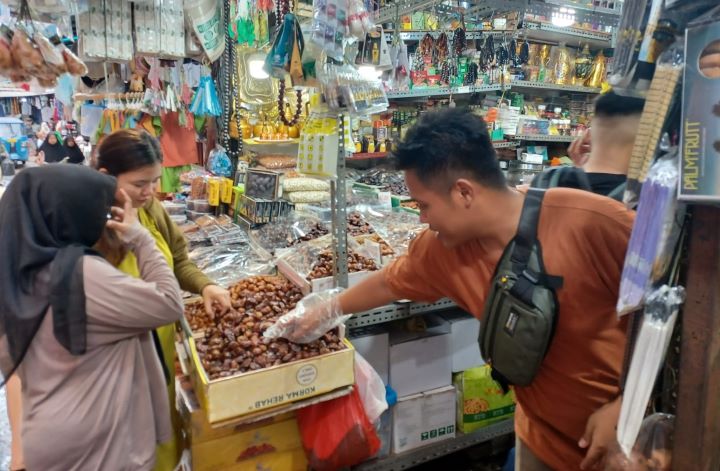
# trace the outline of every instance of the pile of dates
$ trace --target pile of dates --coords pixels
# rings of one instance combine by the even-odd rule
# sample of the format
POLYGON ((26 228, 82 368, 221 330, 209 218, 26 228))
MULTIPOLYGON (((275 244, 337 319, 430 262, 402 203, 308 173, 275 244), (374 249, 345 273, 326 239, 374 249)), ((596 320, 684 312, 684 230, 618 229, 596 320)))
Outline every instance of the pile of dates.
MULTIPOLYGON (((310 280, 332 276, 334 272, 334 265, 333 254, 329 251, 320 253, 318 259, 313 265, 307 279, 310 280)), ((379 269, 378 265, 373 260, 357 254, 353 252, 348 252, 348 272, 352 273, 362 271, 375 271, 379 269)))
POLYGON ((288 247, 294 246, 302 242, 313 240, 323 236, 329 233, 328 229, 325 225, 320 222, 315 222, 311 227, 305 234, 305 235, 294 240, 288 243, 288 247))
POLYGON ((347 215, 347 233, 352 236, 355 236, 367 234, 371 234, 375 232, 371 226, 364 218, 359 212, 353 212, 347 215))
POLYGON ((309 358, 346 348, 336 331, 329 332, 314 342, 307 344, 296 344, 283 339, 278 339, 268 342, 263 339, 263 333, 281 316, 294 308, 303 296, 299 289, 287 280, 277 277, 263 277, 259 276, 246 279, 230 288, 233 309, 223 314, 217 310, 212 318, 205 312, 202 304, 187 306, 186 315, 193 331, 201 334, 202 338, 196 338, 196 344, 201 363, 211 380, 228 377, 238 374, 309 358))

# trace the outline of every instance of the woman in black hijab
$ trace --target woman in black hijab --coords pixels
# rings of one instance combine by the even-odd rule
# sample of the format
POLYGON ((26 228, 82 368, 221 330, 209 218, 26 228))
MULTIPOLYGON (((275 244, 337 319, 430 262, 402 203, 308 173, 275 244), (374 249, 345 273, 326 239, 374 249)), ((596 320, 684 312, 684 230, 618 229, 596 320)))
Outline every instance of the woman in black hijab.
POLYGON ((74 164, 81 164, 85 162, 85 157, 83 153, 77 144, 74 137, 70 136, 70 135, 66 137, 64 144, 65 149, 65 153, 68 158, 68 162, 74 164))
POLYGON ((38 150, 42 153, 42 160, 46 163, 60 163, 67 155, 66 149, 60 141, 57 133, 53 132, 50 132, 45 139, 45 140, 38 150))
POLYGON ((23 448, 27 469, 59 470, 76 469, 102 469, 102 463, 115 463, 123 469, 152 470, 156 444, 170 437, 169 410, 163 375, 150 335, 152 329, 179 319, 183 312, 178 284, 149 232, 137 222, 136 214, 124 190, 119 192, 125 208, 111 207, 116 196, 116 179, 82 166, 54 165, 26 169, 15 177, 0 201, 0 251, 4 259, 0 269, 0 368, 4 383, 14 372, 22 379, 23 429, 23 448), (124 275, 92 249, 109 229, 115 232, 137 254, 142 280, 124 275), (52 423, 63 422, 63 433, 58 435, 52 423))

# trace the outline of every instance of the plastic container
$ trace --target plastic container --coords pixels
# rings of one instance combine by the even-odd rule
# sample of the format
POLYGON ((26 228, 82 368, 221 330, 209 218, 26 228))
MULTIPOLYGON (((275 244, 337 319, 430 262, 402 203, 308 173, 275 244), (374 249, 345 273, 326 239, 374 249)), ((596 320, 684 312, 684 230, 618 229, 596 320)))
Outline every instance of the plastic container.
POLYGON ((205 213, 210 213, 212 210, 208 200, 188 199, 187 202, 187 209, 191 211, 205 213))
POLYGON ((167 212, 171 216, 185 216, 186 206, 185 204, 180 203, 162 202, 163 206, 167 212))
POLYGON ((190 221, 195 221, 199 219, 204 216, 206 216, 209 214, 206 212, 200 212, 191 210, 187 210, 186 213, 187 219, 192 220, 190 221))

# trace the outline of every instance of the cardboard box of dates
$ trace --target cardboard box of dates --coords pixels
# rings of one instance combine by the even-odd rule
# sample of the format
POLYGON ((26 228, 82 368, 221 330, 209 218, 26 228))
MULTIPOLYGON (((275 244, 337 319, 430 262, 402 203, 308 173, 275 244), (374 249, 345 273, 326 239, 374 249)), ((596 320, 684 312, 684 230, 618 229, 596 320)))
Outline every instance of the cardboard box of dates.
POLYGON ((287 279, 275 276, 257 276, 245 279, 230 288, 234 309, 224 314, 216 313, 213 320, 206 314, 202 303, 191 303, 186 306, 186 323, 184 342, 192 363, 190 375, 198 400, 205 411, 209 422, 214 424, 326 393, 354 383, 354 351, 351 344, 336 331, 329 332, 314 342, 304 345, 296 344, 280 339, 267 343, 263 341, 263 332, 281 316, 292 309, 303 296, 302 292, 287 279))

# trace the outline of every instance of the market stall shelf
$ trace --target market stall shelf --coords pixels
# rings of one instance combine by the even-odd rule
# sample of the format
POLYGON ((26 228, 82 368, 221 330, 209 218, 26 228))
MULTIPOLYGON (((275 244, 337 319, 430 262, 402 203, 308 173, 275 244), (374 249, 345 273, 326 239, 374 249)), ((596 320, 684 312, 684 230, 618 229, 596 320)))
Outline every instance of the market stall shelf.
POLYGON ((504 89, 503 85, 499 84, 493 84, 491 85, 452 87, 427 87, 417 88, 407 91, 388 91, 387 94, 388 99, 409 98, 414 98, 436 96, 443 96, 461 94, 479 93, 484 92, 500 91, 504 89))
POLYGON ((496 438, 514 433, 513 420, 509 419, 478 430, 469 434, 457 433, 455 438, 397 455, 393 455, 387 458, 368 461, 352 469, 359 471, 398 471, 408 469, 421 464, 496 438))
POLYGON ((549 90, 565 91, 579 93, 599 94, 602 90, 599 88, 589 87, 574 85, 559 85, 550 83, 527 81, 518 80, 511 82, 511 87, 516 88, 525 88, 549 90))
POLYGON ((602 15, 616 18, 620 17, 622 12, 621 3, 618 3, 619 8, 605 8, 591 5, 587 2, 583 4, 578 2, 566 0, 545 0, 545 3, 548 4, 571 8, 582 11, 585 11, 595 15, 602 15))
POLYGON ((372 153, 355 153, 346 158, 349 160, 363 160, 380 159, 388 157, 389 153, 387 152, 376 152, 372 153))
MULTIPOLYGON (((444 32, 450 41, 454 36, 454 32, 437 31, 423 30, 411 30, 409 31, 402 31, 398 33, 400 39, 404 41, 421 41, 427 33, 436 38, 442 33, 444 32)), ((479 39, 491 36, 497 38, 509 34, 513 34, 516 30, 483 30, 479 31, 465 31, 466 39, 471 40, 479 39)), ((389 38, 394 30, 385 30, 389 38)))
POLYGON ((454 302, 448 299, 442 299, 434 303, 421 303, 399 302, 391 305, 387 305, 373 310, 356 314, 346 322, 345 326, 349 329, 384 323, 396 320, 403 319, 417 315, 458 307, 454 302))
POLYGON ((516 135, 511 138, 520 141, 526 141, 549 142, 553 142, 566 143, 573 142, 576 138, 576 136, 556 135, 516 135))
POLYGON ((592 31, 569 27, 561 27, 555 26, 549 23, 525 20, 524 27, 528 39, 532 40, 559 43, 565 42, 569 45, 574 45, 573 40, 578 43, 588 43, 591 49, 601 49, 611 47, 612 34, 596 31, 592 31))
POLYGON ((518 146, 520 144, 516 141, 496 141, 492 143, 494 148, 496 149, 505 148, 513 148, 518 146))

